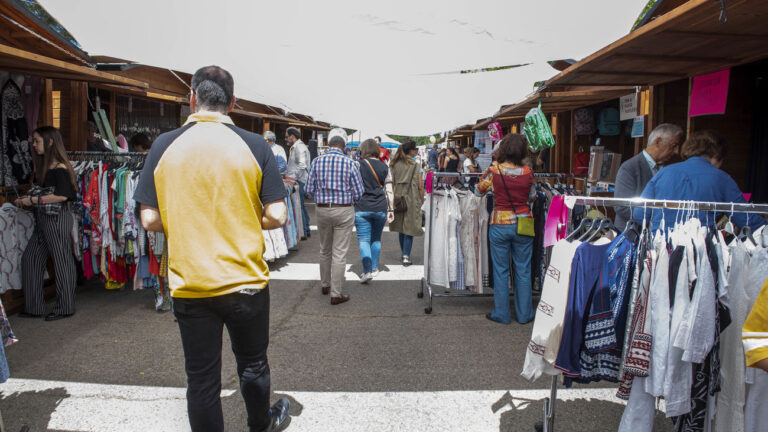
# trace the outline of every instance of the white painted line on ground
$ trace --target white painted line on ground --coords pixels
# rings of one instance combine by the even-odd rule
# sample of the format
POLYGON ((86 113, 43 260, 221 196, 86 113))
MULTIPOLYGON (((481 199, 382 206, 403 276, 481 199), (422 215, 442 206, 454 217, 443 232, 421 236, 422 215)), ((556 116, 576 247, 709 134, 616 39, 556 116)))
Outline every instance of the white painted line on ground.
MULTIPOLYGON (((293 417, 289 430, 294 432, 313 431, 394 431, 444 432, 449 431, 498 432, 502 414, 513 409, 525 409, 532 401, 537 403, 550 395, 549 389, 536 390, 510 390, 511 398, 506 397, 506 391, 453 391, 431 392, 392 392, 360 393, 275 391, 279 394, 287 394, 303 405, 301 416, 293 417)), ((581 399, 607 401, 622 405, 627 403, 615 397, 615 389, 590 388, 586 389, 562 389, 558 391, 558 401, 567 401, 581 399)), ((534 408, 537 413, 544 409, 539 405, 534 408)), ((561 423, 561 430, 571 430, 566 427, 561 423)), ((534 429, 531 423, 530 430, 534 429)))
MULTIPOLYGON (((389 233, 390 231, 390 230, 388 225, 385 225, 383 229, 383 232, 389 233)), ((318 229, 316 225, 310 225, 310 230, 313 231, 317 231, 318 229)), ((353 232, 356 232, 356 227, 353 227, 353 232)))
MULTIPOLYGON (((313 263, 289 263, 276 269, 270 269, 270 280, 320 280, 320 275, 319 264, 313 263)), ((423 277, 424 271, 423 265, 413 265, 406 267, 399 265, 386 265, 387 271, 380 271, 379 275, 373 280, 378 281, 419 281, 423 277)), ((360 281, 359 274, 350 271, 352 264, 347 264, 347 270, 345 275, 347 281, 360 281)), ((362 267, 357 264, 356 268, 362 267)))
MULTIPOLYGON (((504 391, 380 392, 369 393, 280 391, 274 393, 289 396, 304 407, 300 415, 293 417, 289 430, 294 432, 351 431, 401 431, 405 430, 425 432, 440 431, 498 431, 501 415, 514 409, 525 409, 549 396, 549 389, 541 389, 504 391)), ((54 391, 60 391, 62 398, 51 415, 47 429, 78 431, 189 431, 184 388, 113 385, 22 379, 11 379, 0 387, 0 394, 3 399, 20 393, 54 391)), ((558 401, 570 401, 580 399, 606 401, 622 405, 626 403, 615 397, 615 388, 589 388, 585 389, 561 389, 558 393, 558 401)), ((222 391, 222 397, 240 397, 234 390, 222 391)), ((534 406, 536 412, 540 411, 540 406, 534 406)))
MULTIPOLYGON (((79 431, 136 431, 141 430, 172 431, 187 431, 191 429, 188 424, 185 388, 92 384, 86 383, 51 381, 12 378, 0 386, 0 394, 4 399, 18 393, 56 391, 62 391, 62 399, 52 414, 47 429, 79 431)), ((222 398, 234 395, 235 390, 222 390, 222 398)))

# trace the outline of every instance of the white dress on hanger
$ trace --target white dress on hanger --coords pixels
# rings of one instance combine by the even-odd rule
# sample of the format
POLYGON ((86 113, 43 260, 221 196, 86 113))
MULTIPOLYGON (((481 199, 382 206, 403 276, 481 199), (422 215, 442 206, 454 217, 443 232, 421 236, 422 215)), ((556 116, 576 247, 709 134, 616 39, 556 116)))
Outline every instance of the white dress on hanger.
POLYGON ((576 240, 571 242, 564 239, 557 242, 553 247, 550 262, 542 288, 542 293, 536 312, 530 341, 527 348, 524 366, 521 375, 531 381, 538 379, 542 374, 553 375, 559 374, 559 370, 553 366, 557 356, 563 329, 563 322, 565 318, 573 259, 577 248, 583 243, 576 240))

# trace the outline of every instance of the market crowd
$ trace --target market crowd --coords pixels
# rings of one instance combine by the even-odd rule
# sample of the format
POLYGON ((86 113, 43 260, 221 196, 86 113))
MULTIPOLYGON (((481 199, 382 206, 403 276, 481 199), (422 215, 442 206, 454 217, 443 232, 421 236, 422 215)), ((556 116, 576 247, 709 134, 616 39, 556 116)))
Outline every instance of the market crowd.
MULTIPOLYGON (((346 155, 348 136, 342 128, 333 129, 328 136, 328 148, 320 155, 316 142, 305 145, 297 128, 287 128, 284 138, 290 152, 279 145, 273 131, 260 135, 237 128, 227 114, 234 106, 234 80, 227 71, 212 65, 198 70, 192 79, 190 98, 192 113, 183 128, 163 134, 152 143, 144 135, 132 138, 131 148, 149 153, 135 193, 144 229, 167 234, 171 291, 186 361, 189 419, 193 430, 223 431, 223 418, 220 400, 222 331, 226 325, 231 339, 251 431, 277 431, 289 423, 290 402, 285 398, 270 406, 270 376, 267 354, 269 327, 269 268, 263 257, 264 231, 281 227, 286 222, 286 181, 298 185, 301 197, 302 237, 311 237, 307 200, 314 200, 319 242, 321 292, 335 306, 351 300, 344 290, 347 255, 355 229, 362 262, 361 283, 365 284, 379 276, 383 227, 398 234, 402 266, 411 266, 414 237, 424 236, 422 207, 425 200, 427 175, 431 171, 459 173, 444 185, 484 194, 494 192, 494 203, 488 235, 493 262, 494 308, 485 317, 496 323, 511 324, 510 274, 514 281, 514 318, 523 325, 534 319, 530 262, 533 239, 530 227, 535 167, 544 163, 541 154, 531 158, 524 135, 508 134, 496 145, 491 165, 483 171, 479 163, 480 149, 431 148, 423 161, 414 141, 405 140, 391 158, 378 137, 362 141, 356 160, 346 155), (189 207, 202 196, 217 197, 216 205, 189 207)), ((23 256, 23 286, 26 302, 22 316, 59 320, 75 313, 76 268, 72 255, 71 204, 77 197, 77 183, 58 129, 43 126, 32 134, 38 167, 36 192, 15 201, 17 206, 35 206, 36 229, 23 256), (45 261, 52 256, 57 276, 57 302, 47 315, 42 286, 45 261)), ((720 167, 728 155, 728 144, 713 131, 697 132, 686 138, 681 127, 664 123, 651 132, 646 149, 620 166, 616 182, 615 196, 678 200, 745 202, 735 182, 720 167), (684 161, 666 165, 679 155, 684 161)), ((620 230, 631 220, 643 219, 644 213, 620 208, 614 222, 620 230)), ((758 302, 758 316, 749 323, 758 331, 768 331, 768 306, 758 302)), ((105 150, 90 124, 87 148, 105 150)), ((661 211, 650 220, 654 229, 660 225, 661 211)), ((764 358, 753 357, 756 365, 766 367, 764 358)), ((756 229, 765 221, 754 219, 750 225, 756 229)))

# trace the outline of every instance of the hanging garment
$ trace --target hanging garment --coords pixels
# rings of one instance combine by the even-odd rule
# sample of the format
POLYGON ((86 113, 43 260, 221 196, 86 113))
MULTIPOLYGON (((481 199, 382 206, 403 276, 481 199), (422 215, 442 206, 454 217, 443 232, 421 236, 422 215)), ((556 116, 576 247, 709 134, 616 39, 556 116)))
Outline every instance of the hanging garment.
POLYGON ((612 241, 603 261, 600 277, 593 293, 584 331, 584 344, 580 354, 581 373, 578 381, 582 383, 604 380, 617 382, 619 378, 627 317, 626 311, 630 295, 630 284, 636 262, 634 245, 625 235, 621 234, 612 241))
POLYGON ((29 135, 22 102, 21 91, 13 79, 9 79, 0 92, 0 112, 2 148, 2 158, 4 177, 4 186, 10 186, 28 183, 33 173, 33 161, 28 139, 29 135))
POLYGON ((693 247, 680 245, 676 247, 670 257, 670 285, 675 287, 672 313, 670 324, 670 340, 664 384, 664 394, 666 405, 666 414, 668 418, 681 415, 690 411, 690 389, 692 385, 692 363, 682 361, 683 350, 671 343, 676 337, 682 322, 686 310, 690 303, 689 291, 692 283, 689 268, 689 263, 692 259, 692 254, 688 254, 687 250, 693 247))
POLYGON ((670 256, 667 249, 667 240, 663 231, 658 231, 654 239, 654 248, 657 258, 653 273, 648 300, 651 326, 650 333, 652 339, 651 358, 647 381, 646 379, 644 391, 655 397, 659 397, 663 395, 666 366, 670 340, 670 307, 669 284, 669 274, 670 256))
POLYGON ((745 406, 745 379, 746 371, 744 350, 742 349, 741 332, 749 311, 747 293, 745 285, 746 272, 742 270, 750 268, 750 256, 742 241, 735 240, 729 245, 730 261, 730 268, 728 272, 729 301, 732 323, 721 335, 721 367, 725 378, 717 401, 715 420, 715 431, 730 430, 734 432, 743 432, 745 428, 744 410, 745 406))
MULTIPOLYGON (((746 372, 747 392, 745 407, 745 431, 752 432, 768 430, 768 372, 754 368, 747 368, 746 372)), ((755 303, 758 297, 763 283, 768 277, 768 250, 761 245, 755 248, 751 243, 746 243, 746 247, 752 251, 745 285, 750 309, 755 303)))
POLYGON ((550 262, 543 284, 541 297, 537 307, 531 338, 526 353, 525 361, 521 375, 531 381, 538 379, 542 374, 555 375, 559 373, 554 364, 559 348, 569 293, 569 283, 571 279, 572 265, 577 250, 582 242, 562 240, 554 245, 550 262))
POLYGON ((430 210, 429 200, 425 201, 423 208, 428 222, 427 231, 431 232, 425 242, 425 256, 429 258, 429 267, 430 283, 438 286, 449 287, 451 282, 456 280, 458 263, 456 259, 458 255, 458 242, 456 234, 456 228, 461 217, 457 199, 454 191, 444 191, 431 194, 433 202, 430 210))
POLYGON ((35 224, 33 213, 21 209, 9 203, 5 203, 0 208, 0 294, 10 290, 22 290, 21 273, 21 259, 28 242, 34 231, 35 224))
POLYGON ((544 237, 544 247, 552 246, 558 241, 566 237, 568 218, 568 209, 564 201, 564 196, 558 195, 559 196, 554 196, 550 204, 547 216, 544 237))
POLYGON ((477 247, 478 268, 477 273, 479 279, 478 284, 478 292, 482 293, 486 292, 490 289, 491 283, 490 264, 488 234, 488 226, 490 218, 490 212, 487 210, 489 205, 490 197, 486 195, 480 199, 477 216, 477 223, 478 225, 476 243, 477 247))
POLYGON ((583 340, 583 323, 588 310, 590 297, 600 276, 605 255, 610 245, 609 243, 598 245, 584 243, 578 247, 573 260, 565 316, 563 323, 563 332, 554 366, 563 372, 566 386, 570 386, 573 380, 578 378, 581 372, 580 363, 580 353, 583 340))
POLYGON ((461 214, 460 231, 460 241, 464 264, 465 287, 475 287, 477 284, 477 273, 474 228, 476 224, 478 205, 481 199, 470 192, 458 192, 460 210, 461 214))

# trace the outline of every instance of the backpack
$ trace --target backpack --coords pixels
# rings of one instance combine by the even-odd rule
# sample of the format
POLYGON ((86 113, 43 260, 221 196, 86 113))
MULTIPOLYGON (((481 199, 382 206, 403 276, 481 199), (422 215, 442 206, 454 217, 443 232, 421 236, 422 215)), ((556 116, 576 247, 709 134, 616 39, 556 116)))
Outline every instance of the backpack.
POLYGON ((592 135, 596 132, 594 116, 593 110, 590 108, 579 108, 574 113, 574 129, 575 135, 592 135))
POLYGON ((611 107, 609 107, 602 110, 599 115, 598 122, 598 126, 599 134, 605 136, 614 136, 619 135, 621 128, 620 117, 618 109, 611 107))

